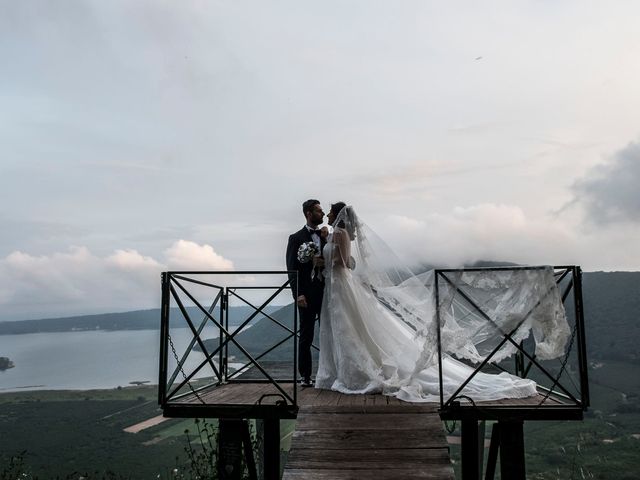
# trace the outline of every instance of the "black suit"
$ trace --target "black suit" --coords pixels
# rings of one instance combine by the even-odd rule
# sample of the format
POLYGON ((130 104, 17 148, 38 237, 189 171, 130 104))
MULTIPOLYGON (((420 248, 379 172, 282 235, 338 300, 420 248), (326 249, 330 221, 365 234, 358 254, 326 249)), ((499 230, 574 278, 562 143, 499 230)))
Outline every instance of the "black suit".
MULTIPOLYGON (((320 314, 324 289, 324 280, 320 278, 317 271, 312 279, 313 267, 312 262, 302 263, 298 261, 297 254, 299 247, 304 243, 313 242, 312 234, 305 225, 301 230, 289 236, 286 254, 287 271, 298 271, 298 283, 296 288, 295 281, 295 275, 291 275, 294 303, 299 295, 304 295, 307 302, 307 308, 299 307, 300 328, 298 362, 299 373, 303 379, 310 379, 312 370, 311 346, 313 341, 315 321, 320 314)), ((325 243, 321 237, 321 248, 325 243)))

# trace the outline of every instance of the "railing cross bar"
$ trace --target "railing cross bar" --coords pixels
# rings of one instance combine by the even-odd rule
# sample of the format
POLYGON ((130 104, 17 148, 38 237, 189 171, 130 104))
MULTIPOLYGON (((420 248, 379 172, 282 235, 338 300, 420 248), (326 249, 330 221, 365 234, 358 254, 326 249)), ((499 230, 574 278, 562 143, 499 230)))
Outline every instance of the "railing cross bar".
MULTIPOLYGON (((172 295, 176 301, 188 325, 194 336, 194 338, 206 356, 208 352, 204 343, 197 332, 193 323, 181 300, 172 285, 170 285, 170 288, 172 295)), ((221 379, 220 373, 213 363, 209 359, 209 363, 217 377, 221 379)), ((205 312, 207 316, 212 317, 195 299, 191 297, 191 299, 199 308, 205 312)), ((175 280, 173 281, 181 288, 183 288, 180 283, 175 280)))
MULTIPOLYGON (((192 349, 196 342, 195 336, 190 342, 172 375, 167 384, 172 385, 176 378, 179 372, 182 368, 192 350, 192 349)), ((222 295, 222 291, 219 291, 218 295, 217 295, 208 311, 212 313, 214 309, 222 295)), ((208 319, 206 316, 204 316, 197 330, 198 336, 200 335, 205 326, 208 319)))
MULTIPOLYGON (((230 334, 225 329, 226 336, 225 340, 221 342, 214 352, 210 355, 212 356, 221 351, 224 347, 228 345, 229 341, 234 339, 236 334, 240 333, 245 326, 259 313, 257 308, 250 304, 256 311, 250 315, 247 319, 245 319, 241 325, 237 327, 235 331, 230 334)), ((266 301, 263 304, 260 308, 260 312, 264 315, 268 316, 266 313, 262 312, 262 307, 263 308, 274 298, 280 293, 276 292, 266 301)), ((239 295, 235 294, 232 290, 228 288, 226 292, 232 294, 244 301, 239 295)), ((285 288, 287 281, 282 288, 285 288)), ((228 303, 228 299, 224 301, 228 303)), ((245 303, 249 303, 245 301, 245 303)))
MULTIPOLYGON (((299 336, 299 332, 295 332, 291 329, 270 315, 266 313, 261 310, 261 312, 267 318, 268 318, 293 335, 294 333, 297 339, 299 336)), ((243 301, 248 305, 255 309, 259 309, 248 301, 235 292, 231 293, 238 298, 243 301)), ((319 351, 319 349, 316 345, 312 344, 311 347, 319 351)))
MULTIPOLYGON (((170 284, 170 290, 191 330, 199 345, 203 352, 207 355, 207 350, 204 344, 200 338, 183 304, 174 288, 170 284)), ((215 366, 209 357, 207 357, 206 361, 197 369, 193 372, 183 381, 179 387, 171 393, 174 393, 190 380, 200 370, 204 364, 209 363, 218 379, 221 379, 220 373, 215 366)), ((211 315, 192 297, 189 298, 208 316, 211 317, 211 315)), ((187 293, 181 285, 180 283, 174 280, 177 285, 187 293)))
MULTIPOLYGON (((555 383, 556 381, 553 376, 532 357, 517 343, 511 337, 517 330, 524 323, 537 307, 541 304, 542 300, 538 301, 515 327, 511 332, 507 333, 502 330, 489 315, 485 312, 461 289, 456 285, 445 275, 441 274, 447 283, 476 309, 480 315, 492 324, 504 337, 504 338, 484 360, 455 392, 443 406, 448 406, 451 402, 464 388, 481 370, 502 346, 508 341, 513 345, 545 374, 551 380, 555 383)), ((560 388, 578 405, 579 401, 559 383, 556 385, 560 388)), ((550 289, 545 295, 549 295, 550 289)))
POLYGON ((185 280, 184 281, 197 284, 214 288, 222 290, 225 287, 217 285, 198 280, 183 276, 178 274, 173 274, 172 278, 176 279, 185 280))
MULTIPOLYGON (((232 341, 249 360, 262 372, 264 376, 268 378, 281 393, 293 402, 293 401, 286 391, 282 389, 264 369, 251 355, 248 351, 241 346, 225 328, 221 327, 222 330, 228 338, 228 340, 232 341)), ((208 313, 192 295, 177 282, 176 283, 183 291, 205 315, 214 321, 213 317, 208 313)), ((207 355, 207 359, 196 369, 196 372, 204 366, 210 358, 207 355)), ((190 377, 191 377, 196 373, 194 372, 190 377)), ((202 349, 205 353, 206 350, 202 349)))
MULTIPOLYGON (((293 337, 293 334, 290 334, 282 340, 255 358, 256 361, 261 359, 263 357, 269 353, 274 350, 288 340, 293 337)), ((251 362, 248 362, 240 368, 238 369, 229 376, 228 379, 231 379, 237 374, 245 368, 251 364, 251 362)))

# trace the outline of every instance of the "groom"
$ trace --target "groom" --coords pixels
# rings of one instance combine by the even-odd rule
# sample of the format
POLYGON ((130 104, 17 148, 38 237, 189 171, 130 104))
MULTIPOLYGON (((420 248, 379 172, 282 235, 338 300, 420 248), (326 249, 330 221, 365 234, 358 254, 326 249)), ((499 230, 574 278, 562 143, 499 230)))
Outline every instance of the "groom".
POLYGON ((286 254, 287 271, 298 271, 297 289, 295 282, 295 275, 290 275, 293 296, 299 310, 300 327, 298 355, 298 369, 302 379, 302 386, 309 387, 313 385, 311 381, 312 365, 311 348, 314 336, 314 327, 316 319, 320 315, 324 286, 324 280, 318 272, 324 267, 324 261, 321 256, 305 263, 301 263, 298 258, 298 250, 303 243, 314 242, 318 251, 322 252, 325 242, 318 227, 323 222, 324 214, 319 201, 311 198, 302 204, 302 209, 307 223, 299 231, 289 236, 286 254))

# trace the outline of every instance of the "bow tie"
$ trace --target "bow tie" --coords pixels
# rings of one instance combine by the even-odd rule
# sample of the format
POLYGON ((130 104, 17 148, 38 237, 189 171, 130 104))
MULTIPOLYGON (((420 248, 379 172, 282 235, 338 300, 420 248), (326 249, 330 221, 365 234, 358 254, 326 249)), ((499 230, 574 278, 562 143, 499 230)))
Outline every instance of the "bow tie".
POLYGON ((321 229, 312 229, 308 227, 307 226, 307 231, 308 231, 310 235, 316 234, 321 237, 321 229))

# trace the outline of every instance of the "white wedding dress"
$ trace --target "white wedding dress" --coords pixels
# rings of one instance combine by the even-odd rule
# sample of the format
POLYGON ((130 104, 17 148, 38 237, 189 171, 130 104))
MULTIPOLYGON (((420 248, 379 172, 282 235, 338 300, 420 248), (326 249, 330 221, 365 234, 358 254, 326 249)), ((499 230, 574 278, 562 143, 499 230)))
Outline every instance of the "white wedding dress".
MULTIPOLYGON (((315 387, 321 389, 329 389, 348 394, 381 393, 414 402, 435 402, 440 400, 435 312, 432 288, 424 282, 428 275, 419 277, 398 268, 397 259, 357 217, 352 207, 345 207, 333 224, 337 226, 324 248, 325 268, 325 291, 320 324, 320 353, 315 387)), ((461 393, 475 401, 527 397, 537 394, 535 382, 504 373, 497 374, 477 373, 461 393)), ((459 357, 478 361, 468 352, 483 355, 476 347, 459 343, 461 328, 452 317, 449 322, 457 330, 443 329, 443 358, 442 367, 444 400, 453 394, 471 374, 474 369, 453 357, 452 347, 461 349, 459 357)), ((506 349, 503 358, 514 352, 506 349)))

